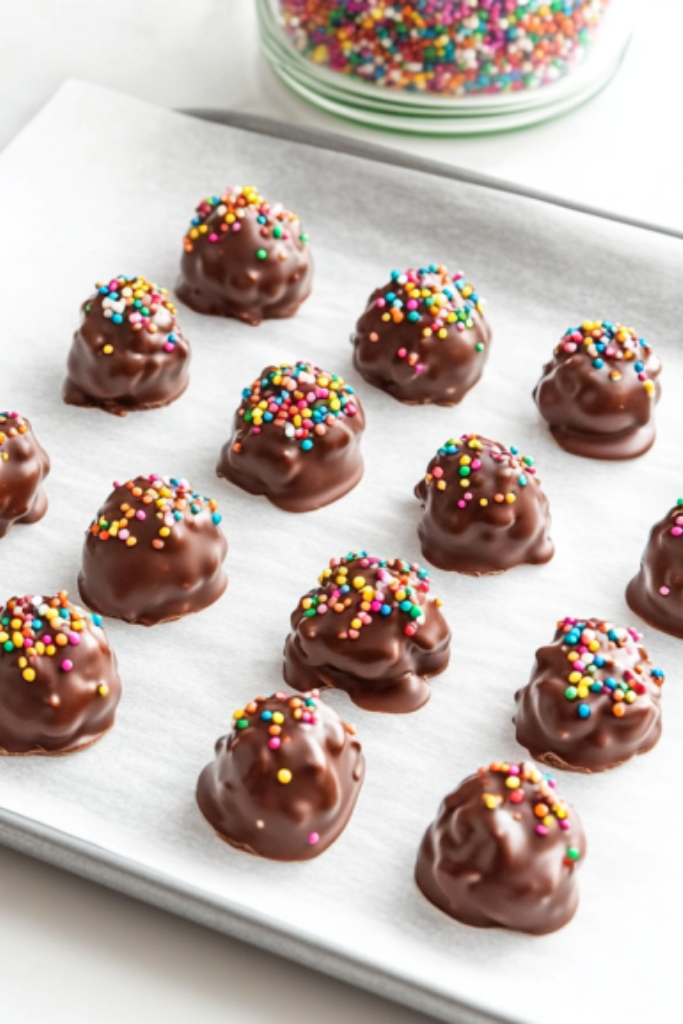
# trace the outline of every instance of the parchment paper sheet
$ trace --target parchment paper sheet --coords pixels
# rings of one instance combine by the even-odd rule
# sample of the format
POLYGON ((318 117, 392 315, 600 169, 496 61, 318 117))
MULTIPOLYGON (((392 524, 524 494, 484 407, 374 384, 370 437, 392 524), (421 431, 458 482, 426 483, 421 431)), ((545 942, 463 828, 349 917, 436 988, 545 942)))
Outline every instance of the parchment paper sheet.
MULTIPOLYGON (((108 622, 125 688, 116 729, 91 751, 64 759, 3 759, 0 765, 0 806, 85 839, 284 925, 441 993, 531 1024, 663 1022, 678 1020, 681 825, 679 753, 683 739, 682 643, 647 630, 653 660, 666 671, 664 739, 652 753, 602 777, 560 775, 559 785, 581 814, 588 837, 578 916, 564 931, 542 939, 466 928, 446 918, 423 899, 411 880, 417 847, 443 796, 467 774, 494 758, 521 758, 511 723, 514 691, 527 680, 536 648, 551 638, 556 620, 567 614, 633 621, 622 596, 653 523, 683 492, 681 453, 683 362, 683 244, 679 241, 494 191, 198 121, 88 85, 65 87, 0 159, 1 280, 0 405, 26 413, 52 459, 49 515, 37 526, 15 529, 0 545, 0 595, 75 590, 83 533, 114 480, 149 471, 187 476, 198 489, 219 499, 229 542, 229 590, 205 613, 152 630, 108 622), (367 779, 350 826, 330 851, 306 865, 277 865, 238 853, 216 839, 193 802, 195 781, 236 708, 255 693, 277 689, 289 613, 331 557, 361 546, 381 555, 419 559, 413 487, 441 442, 470 429, 533 453, 552 505, 557 555, 550 564, 477 580, 433 570, 434 584, 453 628, 453 659, 423 711, 406 717, 363 714, 338 693, 328 700, 357 726, 367 757, 367 779), (168 288, 175 284, 185 227, 199 198, 235 183, 252 183, 300 213, 317 260, 314 293, 295 319, 253 327, 179 311, 193 350, 191 389, 170 408, 118 418, 61 404, 61 383, 79 305, 100 277, 139 273, 168 288), (296 517, 215 478, 215 463, 243 388, 270 362, 307 357, 356 384, 367 414, 365 480, 352 494, 325 510, 296 517), (462 269, 486 300, 495 338, 483 380, 457 409, 407 408, 367 385, 353 370, 348 336, 371 290, 392 270, 433 261, 462 269), (615 466, 570 457, 552 443, 529 397, 542 365, 563 330, 589 316, 632 324, 658 348, 665 364, 657 446, 642 460, 615 466)), ((626 160, 628 154, 601 153, 598 139, 593 153, 566 151, 570 160, 626 160)))

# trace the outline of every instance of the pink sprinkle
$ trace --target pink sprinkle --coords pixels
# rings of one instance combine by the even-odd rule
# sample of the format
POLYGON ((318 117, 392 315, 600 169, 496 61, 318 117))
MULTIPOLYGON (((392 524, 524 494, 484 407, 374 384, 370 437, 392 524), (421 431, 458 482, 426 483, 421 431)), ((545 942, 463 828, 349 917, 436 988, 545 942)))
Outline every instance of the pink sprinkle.
POLYGON ((566 831, 570 830, 571 826, 568 819, 563 819, 559 821, 559 825, 562 830, 566 831))
POLYGON ((659 592, 661 596, 665 597, 669 595, 671 591, 669 587, 665 585, 664 585, 659 588, 659 592))
POLYGON ((677 525, 682 526, 683 526, 683 516, 677 516, 675 521, 677 525))
POLYGON ((380 601, 374 600, 371 603, 371 610, 375 612, 377 612, 381 610, 382 605, 380 601))
POLYGON ((537 824, 535 829, 538 834, 543 836, 547 835, 549 831, 548 827, 544 825, 539 823, 537 824))
POLYGON ((69 641, 72 645, 77 646, 80 644, 80 636, 76 633, 70 633, 69 636, 69 641))
MULTIPOLYGON (((261 430, 261 427, 257 426, 253 426, 255 427, 252 427, 252 433, 256 434, 260 434, 261 430)), ((297 436, 299 436, 299 434, 297 431, 297 436)))
POLYGON ((677 537, 682 535, 683 533, 683 529, 679 526, 674 526, 671 530, 671 535, 675 536, 677 537))
POLYGON ((412 299, 407 302, 406 307, 409 310, 415 310, 418 308, 418 304, 417 300, 412 299))
POLYGON ((425 366, 422 364, 417 364, 415 368, 415 372, 418 374, 422 374, 425 370, 425 366))
POLYGON ((462 321, 458 321, 455 325, 457 331, 462 332, 466 329, 465 325, 462 321))
POLYGON ((515 765, 510 765, 509 768, 509 774, 517 776, 521 773, 520 772, 519 766, 515 765))
POLYGON ((136 513, 136 518, 139 520, 145 520, 146 518, 146 513, 142 510, 138 510, 136 513))
POLYGON ((439 466, 435 466, 432 471, 432 475, 439 480, 444 474, 443 468, 439 466))
POLYGON ((235 231, 240 231, 241 229, 241 224, 237 221, 232 224, 232 230, 235 231))
POLYGON ((127 540, 130 535, 130 534, 129 530, 125 529, 118 531, 118 537, 122 540, 127 540))
POLYGON ((72 670, 73 665, 72 660, 66 659, 61 663, 61 667, 63 671, 68 672, 72 670))
POLYGON ((142 320, 142 315, 138 312, 132 312, 129 316, 129 323, 134 324, 142 320))
POLYGON ((475 471, 481 468, 481 460, 479 459, 474 459, 471 465, 471 470, 475 471))
POLYGON ((326 614, 328 610, 328 607, 326 603, 322 603, 324 604, 319 604, 317 607, 317 614, 322 615, 326 614))
POLYGON ((280 738, 273 736, 268 741, 269 748, 275 750, 279 748, 281 744, 280 738))
POLYGON ((319 833, 315 832, 311 832, 308 837, 309 844, 314 845, 318 843, 320 839, 319 833))
POLYGON ((171 343, 170 342, 166 342, 163 346, 164 351, 168 352, 172 352, 173 351, 175 346, 171 343))
POLYGON ((457 504, 459 508, 464 508, 466 507, 466 503, 463 499, 459 499, 461 500, 458 500, 457 504))
POLYGON ((380 308, 384 308, 386 305, 386 301, 384 297, 379 297, 376 301, 376 305, 380 308))
POLYGON ((577 351, 577 345, 573 342, 566 342, 563 347, 565 352, 572 354, 577 351))
POLYGON ((400 359, 404 359, 405 358, 407 354, 407 350, 404 348, 402 348, 398 350, 397 354, 400 359))

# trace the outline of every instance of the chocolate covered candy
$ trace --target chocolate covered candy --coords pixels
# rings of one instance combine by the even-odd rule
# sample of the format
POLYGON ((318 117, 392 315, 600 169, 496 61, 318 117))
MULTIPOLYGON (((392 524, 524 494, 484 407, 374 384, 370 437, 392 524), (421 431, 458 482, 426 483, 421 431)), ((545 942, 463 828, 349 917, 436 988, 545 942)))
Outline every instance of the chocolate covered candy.
POLYGON ((200 611, 216 601, 228 586, 223 564, 227 551, 227 542, 220 526, 221 519, 216 502, 195 492, 186 480, 149 474, 121 484, 117 482, 86 534, 81 571, 78 582, 82 601, 101 614, 148 626, 200 611))
POLYGON ((0 613, 0 755, 64 755, 89 747, 113 726, 121 691, 116 659, 108 643, 99 615, 90 615, 70 602, 65 591, 54 597, 30 596, 10 599, 0 613))
POLYGON ((586 845, 582 825, 575 811, 556 794, 554 780, 530 763, 495 762, 464 780, 442 803, 437 818, 427 830, 419 852, 415 878, 423 894, 440 910, 463 923, 478 927, 500 927, 533 934, 545 934, 561 928, 574 916, 579 898, 576 870, 585 853, 586 845))
POLYGON ((264 319, 292 317, 311 292, 312 261, 307 241, 298 217, 280 204, 271 204, 261 197, 255 188, 234 186, 222 194, 204 199, 198 206, 185 237, 180 279, 176 288, 179 299, 198 313, 237 318, 256 326, 264 319))
POLYGON ((27 525, 39 521, 47 512, 47 499, 42 485, 50 470, 50 460, 34 435, 29 421, 17 412, 0 412, 0 539, 4 537, 13 526, 19 524, 27 525))
POLYGON ((99 408, 123 417, 129 412, 168 405, 182 395, 189 383, 190 348, 177 323, 175 306, 169 299, 166 289, 160 288, 141 277, 120 275, 107 283, 98 283, 96 292, 81 306, 82 322, 74 336, 68 360, 68 375, 62 389, 66 404, 99 408))
POLYGON ((235 414, 232 435, 222 449, 217 466, 217 474, 252 494, 263 495, 280 508, 294 512, 310 511, 333 502, 355 487, 364 473, 359 441, 365 426, 364 412, 353 388, 337 375, 328 373, 307 362, 266 367, 258 379, 242 392, 242 402, 235 414))
POLYGON ((559 622, 553 642, 539 649, 529 683, 516 694, 517 707, 515 717, 517 741, 537 760, 554 767, 588 773, 609 769, 653 748, 661 736, 661 689, 665 674, 652 666, 639 632, 595 618, 582 619, 566 618, 559 622))
POLYGON ((399 559, 382 560, 363 552, 332 559, 319 578, 319 586, 303 597, 291 617, 292 630, 286 642, 284 660, 284 678, 289 685, 300 690, 328 687, 346 691, 354 703, 368 711, 403 713, 415 711, 427 702, 431 694, 429 678, 444 671, 450 658, 450 630, 440 610, 441 602, 430 594, 429 571, 399 559))
POLYGON ((642 455, 655 441, 655 406, 661 391, 659 379, 661 364, 650 346, 630 328, 606 321, 586 321, 579 327, 569 329, 555 349, 552 360, 544 367, 542 376, 534 391, 534 399, 553 436, 560 446, 570 453, 585 457, 608 460, 622 460, 642 455))
POLYGON ((452 277, 446 267, 433 264, 424 268, 392 272, 389 283, 373 292, 352 336, 355 366, 369 383, 407 404, 436 404, 450 406, 459 403, 480 378, 488 355, 491 332, 483 313, 482 300, 460 271, 452 277))
POLYGON ((669 634, 683 639, 683 498, 679 498, 677 502, 664 518, 653 526, 641 562, 640 570, 627 586, 626 599, 630 608, 650 625, 669 634))
POLYGON ((554 554, 554 545, 549 536, 550 522, 549 503, 537 477, 533 458, 521 455, 514 446, 509 450, 500 444, 475 434, 464 434, 459 440, 449 439, 429 463, 425 477, 416 486, 415 493, 422 503, 423 511, 418 530, 424 557, 438 568, 474 575, 499 573, 521 564, 539 564, 548 562, 554 554))
POLYGON ((279 861, 303 861, 318 856, 338 838, 351 817, 364 778, 364 758, 353 727, 343 722, 334 710, 322 703, 316 691, 299 696, 278 692, 269 697, 259 696, 235 713, 232 733, 217 741, 214 760, 201 772, 196 793, 199 807, 220 838, 243 851, 279 861))

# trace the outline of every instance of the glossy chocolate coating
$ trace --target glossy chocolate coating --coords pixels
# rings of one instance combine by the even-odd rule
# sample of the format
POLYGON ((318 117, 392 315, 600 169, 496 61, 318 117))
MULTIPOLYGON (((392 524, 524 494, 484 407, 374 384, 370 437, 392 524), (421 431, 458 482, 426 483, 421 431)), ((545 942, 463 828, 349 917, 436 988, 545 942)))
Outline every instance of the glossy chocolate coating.
POLYGON ((232 435, 222 449, 217 466, 217 474, 252 494, 263 495, 278 507, 291 512, 307 512, 330 504, 354 488, 364 473, 359 441, 365 426, 364 412, 353 388, 340 377, 325 372, 309 363, 265 367, 258 380, 243 391, 242 403, 235 414, 232 435), (260 408, 263 401, 268 403, 267 409, 260 408))
POLYGON ((661 735, 661 687, 664 681, 664 673, 652 667, 640 633, 593 618, 581 620, 567 618, 559 623, 553 642, 539 649, 529 683, 516 694, 517 707, 515 719, 517 740, 537 760, 556 768, 591 773, 616 767, 637 754, 645 753, 654 747, 661 735))
POLYGON ((354 346, 354 365, 368 382, 407 404, 435 404, 449 406, 459 403, 480 378, 488 355, 491 331, 483 313, 482 301, 471 286, 465 283, 462 273, 451 276, 446 267, 433 265, 418 270, 394 271, 388 284, 374 291, 351 339, 354 346))
POLYGON ((313 269, 310 251, 298 217, 278 204, 269 204, 252 188, 228 188, 222 196, 209 197, 199 204, 185 239, 180 278, 176 290, 180 300, 198 313, 237 318, 255 326, 265 319, 292 317, 310 293, 313 269))
POLYGON ((180 396, 188 387, 190 349, 177 324, 174 304, 168 299, 167 292, 141 278, 122 275, 106 284, 98 284, 96 293, 83 303, 81 326, 74 336, 68 360, 68 375, 64 383, 63 396, 67 404, 100 408, 115 415, 124 416, 129 412, 168 405, 180 396))
POLYGON ((574 810, 556 796, 552 780, 530 763, 512 764, 497 762, 464 780, 442 803, 437 817, 424 836, 417 861, 416 881, 423 894, 443 912, 468 925, 479 927, 500 927, 537 935, 549 933, 561 928, 573 917, 580 900, 575 868, 585 854, 586 845, 581 823, 574 810))
POLYGON ((303 861, 318 856, 337 839, 351 817, 363 780, 365 765, 360 743, 355 739, 355 729, 342 721, 335 711, 320 701, 316 691, 299 697, 280 692, 268 697, 260 696, 235 713, 233 732, 217 741, 214 760, 201 772, 196 794, 200 809, 219 836, 240 850, 279 861, 303 861))
POLYGON ((655 439, 654 411, 661 392, 659 378, 661 364, 649 345, 629 328, 616 324, 595 321, 568 330, 554 351, 553 359, 544 367, 542 376, 534 391, 534 398, 557 443, 571 454, 603 460, 623 460, 641 455, 651 447, 655 439))
POLYGON ((38 596, 10 599, 0 613, 0 755, 44 754, 53 756, 72 753, 91 745, 113 726, 122 690, 115 656, 109 645, 99 618, 70 603, 66 591, 53 598, 38 596))
POLYGON ((396 559, 384 561, 360 552, 332 561, 319 578, 320 586, 303 597, 291 617, 292 631, 286 641, 284 659, 284 679, 294 689, 334 688, 346 691, 354 703, 368 711, 407 713, 417 710, 429 700, 431 693, 428 678, 446 670, 450 655, 450 630, 440 610, 440 602, 430 594, 429 573, 418 566, 396 559))
POLYGON ((13 526, 19 524, 27 525, 39 521, 47 512, 47 499, 42 485, 50 470, 50 460, 34 435, 29 421, 15 412, 0 412, 0 539, 4 537, 13 526))
POLYGON ((425 477, 416 486, 415 493, 422 503, 423 511, 418 530, 424 558, 441 569, 477 576, 505 571, 517 565, 547 563, 554 555, 554 545, 549 536, 550 516, 548 499, 542 489, 531 457, 520 455, 515 448, 508 450, 502 445, 475 434, 465 434, 458 440, 450 439, 430 461, 425 477))
POLYGON ((652 527, 647 545, 642 557, 640 570, 627 586, 626 599, 629 607, 650 625, 671 635, 683 639, 683 498, 679 500, 666 516, 652 527))
POLYGON ((194 493, 186 480, 150 475, 116 485, 86 533, 81 571, 78 582, 81 597, 87 606, 101 614, 148 626, 198 612, 215 602, 228 586, 223 564, 227 551, 227 542, 219 524, 221 520, 216 502, 194 493))

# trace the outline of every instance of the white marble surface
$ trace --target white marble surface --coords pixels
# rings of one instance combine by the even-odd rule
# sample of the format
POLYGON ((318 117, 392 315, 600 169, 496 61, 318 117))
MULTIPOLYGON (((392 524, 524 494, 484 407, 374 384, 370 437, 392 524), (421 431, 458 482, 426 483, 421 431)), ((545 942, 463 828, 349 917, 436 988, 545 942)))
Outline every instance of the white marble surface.
MULTIPOLYGON (((673 0, 643 0, 644 22, 619 77, 589 106, 557 122, 522 133, 463 141, 409 140, 365 132, 315 111, 282 90, 258 56, 252 0, 120 0, 113 5, 102 0, 0 0, 0 146, 8 142, 67 76, 82 76, 168 106, 233 106, 296 123, 323 126, 442 159, 683 229, 682 177, 680 41, 683 35, 683 6, 673 0)), ((296 1022, 418 1024, 426 1018, 399 1008, 16 855, 0 849, 0 982, 4 1017, 77 1024, 149 1021, 248 1024, 296 1022)))

